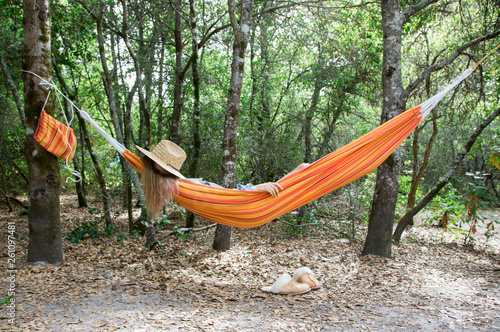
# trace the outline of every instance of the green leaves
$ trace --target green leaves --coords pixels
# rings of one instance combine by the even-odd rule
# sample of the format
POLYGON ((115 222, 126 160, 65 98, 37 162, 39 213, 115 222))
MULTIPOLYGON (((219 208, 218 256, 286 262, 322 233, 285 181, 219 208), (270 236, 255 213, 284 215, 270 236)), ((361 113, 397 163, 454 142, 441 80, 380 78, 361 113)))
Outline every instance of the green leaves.
POLYGON ((2 306, 2 305, 10 303, 13 298, 12 294, 11 296, 7 297, 6 299, 0 300, 0 306, 2 306))

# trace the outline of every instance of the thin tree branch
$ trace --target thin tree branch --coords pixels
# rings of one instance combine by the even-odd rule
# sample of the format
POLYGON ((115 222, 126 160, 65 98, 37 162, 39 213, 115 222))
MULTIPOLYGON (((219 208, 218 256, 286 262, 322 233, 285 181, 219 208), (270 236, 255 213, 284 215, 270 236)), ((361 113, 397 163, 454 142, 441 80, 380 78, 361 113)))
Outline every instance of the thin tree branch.
POLYGON ((420 76, 416 80, 409 84, 403 93, 401 99, 406 100, 412 91, 424 80, 432 73, 441 70, 450 64, 456 59, 467 49, 481 42, 492 39, 500 35, 500 29, 494 32, 480 37, 470 41, 460 47, 452 54, 447 58, 441 62, 435 65, 433 65, 424 70, 420 76))
POLYGON ((419 11, 433 4, 438 2, 440 0, 425 0, 413 6, 408 8, 403 12, 403 19, 402 24, 404 25, 410 17, 419 11))
POLYGON ((8 199, 14 202, 23 208, 27 210, 29 209, 29 207, 25 205, 20 201, 13 197, 6 194, 5 192, 1 191, 0 193, 7 199, 8 199))
POLYGON ((26 123, 24 109, 18 90, 11 76, 4 58, 1 54, 0 57, 0 65, 3 73, 6 78, 9 87, 13 95, 16 106, 18 110, 19 115, 24 128, 26 128, 26 123))

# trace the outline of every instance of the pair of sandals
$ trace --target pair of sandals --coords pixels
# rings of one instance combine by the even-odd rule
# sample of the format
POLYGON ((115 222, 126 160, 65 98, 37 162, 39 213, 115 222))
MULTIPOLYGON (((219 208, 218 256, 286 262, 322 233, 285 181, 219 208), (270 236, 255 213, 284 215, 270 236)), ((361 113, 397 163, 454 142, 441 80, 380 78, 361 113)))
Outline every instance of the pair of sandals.
POLYGON ((262 287, 261 290, 265 292, 277 294, 290 295, 304 294, 321 287, 321 283, 317 280, 313 272, 309 268, 305 267, 300 267, 294 274, 293 278, 287 273, 283 273, 276 281, 272 286, 262 287))

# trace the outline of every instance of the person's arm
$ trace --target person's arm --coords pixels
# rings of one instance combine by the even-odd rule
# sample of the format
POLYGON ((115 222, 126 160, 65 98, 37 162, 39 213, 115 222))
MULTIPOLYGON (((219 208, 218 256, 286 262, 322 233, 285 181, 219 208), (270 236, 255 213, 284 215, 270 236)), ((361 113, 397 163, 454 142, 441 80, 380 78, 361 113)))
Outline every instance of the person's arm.
POLYGON ((303 169, 309 166, 311 164, 307 163, 302 163, 293 170, 284 176, 282 179, 286 177, 303 169))
MULTIPOLYGON (((277 182, 268 182, 266 183, 259 184, 253 186, 254 190, 262 191, 266 191, 274 197, 278 197, 279 195, 279 191, 283 190, 282 186, 277 182)), ((285 177, 290 175, 303 169, 309 166, 311 164, 307 163, 302 163, 293 170, 286 175, 285 177)))
POLYGON ((265 191, 267 192, 274 197, 280 196, 279 195, 279 191, 283 189, 279 183, 275 182, 269 182, 260 184, 253 186, 254 190, 261 191, 265 191))

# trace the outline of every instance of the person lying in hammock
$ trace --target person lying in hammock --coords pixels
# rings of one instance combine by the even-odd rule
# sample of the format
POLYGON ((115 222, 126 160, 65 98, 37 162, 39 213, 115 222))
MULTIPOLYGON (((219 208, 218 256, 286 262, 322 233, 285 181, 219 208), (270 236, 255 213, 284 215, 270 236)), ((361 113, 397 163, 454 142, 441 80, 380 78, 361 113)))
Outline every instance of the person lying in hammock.
MULTIPOLYGON (((211 186, 222 187, 218 185, 204 180, 200 178, 193 178, 187 179, 179 172, 186 158, 184 150, 174 143, 167 140, 161 140, 151 152, 138 146, 137 147, 143 154, 142 160, 144 164, 144 169, 141 175, 141 182, 143 187, 147 213, 154 219, 159 215, 165 203, 173 199, 178 190, 178 180, 183 179, 189 181, 211 186)), ((254 185, 249 184, 245 185, 238 184, 237 189, 242 190, 249 190, 264 191, 275 197, 279 196, 279 191, 283 189, 279 183, 275 182, 267 182, 262 184, 254 185)), ((287 175, 295 172, 309 165, 305 163, 300 165, 287 175)))

